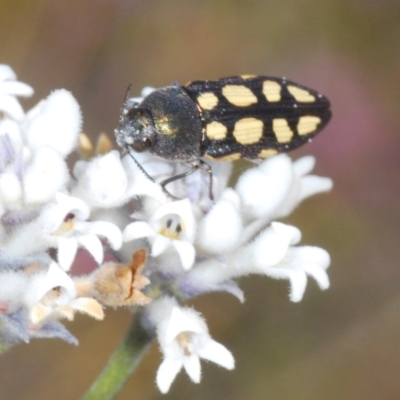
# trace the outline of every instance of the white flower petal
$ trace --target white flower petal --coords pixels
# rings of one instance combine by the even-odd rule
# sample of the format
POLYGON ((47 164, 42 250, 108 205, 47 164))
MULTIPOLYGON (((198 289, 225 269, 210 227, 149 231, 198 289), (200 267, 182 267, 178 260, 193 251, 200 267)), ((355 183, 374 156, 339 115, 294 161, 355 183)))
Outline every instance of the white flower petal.
POLYGON ((141 238, 150 237, 152 237, 156 235, 155 231, 154 230, 147 222, 142 221, 138 221, 136 222, 130 223, 130 224, 126 226, 123 232, 123 241, 126 242, 141 238))
POLYGON ((303 178, 301 182, 301 186, 299 196, 299 201, 302 201, 307 198, 316 194, 329 191, 333 188, 333 182, 330 178, 322 177, 311 175, 312 176, 307 176, 303 178))
POLYGON ((22 107, 18 101, 18 100, 11 96, 2 94, 0 92, 0 110, 6 115, 18 121, 22 120, 24 116, 24 112, 22 107))
POLYGON ((185 370, 191 379, 194 383, 199 383, 201 379, 201 366, 199 358, 197 355, 192 355, 184 357, 183 363, 185 370))
POLYGON ((318 285, 321 290, 325 290, 329 288, 330 285, 329 278, 325 270, 320 267, 322 266, 315 264, 307 264, 303 266, 303 268, 306 273, 314 278, 318 285))
POLYGON ((301 177, 306 175, 310 173, 313 169, 315 165, 315 157, 311 156, 305 156, 293 162, 293 166, 294 172, 297 177, 301 177))
POLYGON ((60 192, 55 195, 56 204, 55 202, 54 207, 54 213, 58 213, 51 216, 57 220, 57 225, 61 224, 61 219, 63 219, 66 215, 70 213, 74 214, 75 218, 79 220, 85 220, 90 216, 90 211, 87 205, 81 199, 67 195, 60 192))
POLYGON ((81 245, 90 253, 98 264, 101 264, 103 261, 103 256, 104 256, 102 243, 98 237, 93 235, 80 235, 78 240, 81 245))
POLYGON ((89 210, 84 202, 79 199, 60 193, 55 194, 55 201, 52 202, 43 207, 42 211, 37 221, 40 233, 47 236, 50 235, 55 238, 65 234, 66 232, 58 233, 60 229, 65 222, 66 217, 70 214, 74 221, 74 225, 79 223, 79 219, 86 219, 89 215, 89 210))
POLYGON ((27 141, 32 149, 38 149, 44 146, 50 147, 62 157, 66 157, 73 149, 77 142, 79 133, 81 132, 82 119, 79 105, 71 93, 64 89, 60 89, 51 93, 47 98, 40 112, 32 121, 28 127, 26 134, 27 141))
POLYGON ((206 346, 200 349, 198 354, 202 358, 213 362, 229 370, 233 369, 235 365, 234 359, 230 351, 226 349, 226 347, 210 338, 206 346))
POLYGON ((236 192, 231 189, 226 189, 221 198, 205 217, 202 219, 197 232, 197 244, 203 249, 212 253, 223 253, 233 249, 243 231, 241 214, 239 212, 240 200, 236 192))
POLYGON ((165 359, 161 364, 157 371, 156 382, 161 392, 165 394, 169 391, 170 387, 176 376, 182 368, 183 364, 183 360, 179 359, 177 360, 165 359))
POLYGON ((0 64, 0 82, 2 82, 8 80, 13 80, 17 79, 17 77, 15 73, 11 67, 9 65, 5 64, 0 64))
POLYGON ((173 307, 165 334, 165 342, 169 344, 173 343, 178 335, 183 332, 204 333, 204 323, 199 315, 195 314, 191 310, 187 309, 183 309, 179 307, 173 307))
POLYGON ((32 204, 43 203, 52 200, 57 192, 59 192, 65 185, 69 178, 68 170, 64 160, 60 156, 60 155, 50 148, 44 147, 37 151, 32 162, 29 166, 24 174, 24 178, 23 182, 25 199, 26 202, 32 204))
POLYGON ((300 270, 290 270, 289 272, 288 270, 288 275, 290 282, 291 288, 289 297, 292 302, 300 302, 303 297, 306 287, 307 283, 307 279, 306 274, 304 271, 300 270))
POLYGON ((328 267, 330 262, 329 254, 324 250, 317 247, 305 246, 303 247, 293 247, 289 248, 283 260, 275 266, 263 269, 265 274, 276 279, 289 279, 291 287, 290 300, 296 302, 301 300, 305 291, 307 283, 307 275, 314 277, 321 289, 325 289, 329 287, 329 278, 325 271, 328 267))
POLYGON ((46 293, 56 287, 62 287, 64 290, 68 298, 74 298, 76 295, 76 291, 75 286, 71 278, 54 262, 52 262, 49 267, 47 273, 44 278, 41 282, 41 284, 36 293, 36 302, 40 300, 46 293))
POLYGON ((306 175, 311 171, 314 166, 315 160, 313 157, 308 156, 300 159, 293 163, 293 169, 295 178, 290 190, 281 204, 270 217, 272 219, 283 218, 290 214, 297 206, 300 202, 309 197, 318 193, 329 191, 332 187, 332 182, 330 179, 313 175, 306 175))
POLYGON ((284 260, 283 267, 286 268, 290 267, 295 268, 300 268, 315 279, 322 290, 329 288, 329 279, 326 270, 329 266, 330 262, 330 256, 325 250, 317 247, 308 246, 291 248, 286 257, 288 261, 284 260), (288 266, 284 265, 288 262, 288 266))
POLYGON ((15 203, 21 199, 22 195, 22 188, 21 183, 18 177, 13 173, 4 173, 0 175, 0 197, 1 201, 5 204, 10 204, 15 203))
POLYGON ((162 235, 156 235, 153 240, 151 252, 152 257, 156 257, 158 256, 162 253, 170 246, 172 241, 168 238, 162 235))
POLYGON ((17 122, 8 118, 4 118, 6 119, 0 120, 0 136, 7 135, 10 140, 14 152, 20 152, 24 145, 20 126, 17 122))
POLYGON ((147 96, 151 93, 155 91, 156 90, 157 90, 156 88, 148 86, 147 86, 142 89, 141 94, 142 98, 146 97, 147 96))
POLYGON ((285 255, 290 245, 296 243, 301 237, 300 231, 295 227, 276 222, 275 222, 271 224, 271 226, 259 235, 254 242, 253 258, 255 266, 264 270, 264 269, 275 265, 281 261, 285 255))
POLYGON ((75 178, 79 181, 81 180, 88 166, 89 162, 84 160, 78 160, 74 165, 72 169, 72 173, 75 178))
POLYGON ((93 221, 88 224, 88 228, 86 231, 86 233, 106 238, 110 245, 112 249, 118 250, 122 245, 122 234, 119 228, 114 224, 110 222, 106 221, 93 221))
POLYGON ((175 248, 177 251, 182 262, 182 265, 185 270, 189 270, 193 265, 195 258, 196 252, 194 247, 191 243, 183 241, 176 240, 172 240, 171 243, 175 248))
POLYGON ((274 212, 284 200, 291 187, 293 180, 293 170, 291 160, 287 155, 282 154, 266 160, 256 168, 250 169, 245 172, 240 176, 236 186, 236 190, 241 199, 244 212, 253 217, 266 217, 274 212))
POLYGON ((78 184, 72 191, 73 195, 83 199, 88 204, 94 207, 109 208, 119 206, 127 202, 126 193, 128 186, 128 180, 120 159, 120 154, 115 150, 101 156, 99 156, 93 159, 87 164, 84 172, 80 171, 80 178, 78 184))
POLYGON ((0 93, 6 93, 13 96, 17 96, 28 97, 32 95, 34 91, 33 92, 33 88, 26 84, 21 82, 15 81, 8 81, 4 82, 0 82, 0 93))
MULTIPOLYGON (((146 305, 145 311, 146 315, 146 318, 149 322, 154 328, 158 327, 158 335, 160 332, 160 328, 165 321, 166 318, 169 318, 174 307, 179 307, 177 301, 174 297, 166 296, 160 296, 162 297, 155 298, 150 304, 146 305)), ((167 327, 163 330, 167 329, 167 327)))
POLYGON ((76 238, 58 237, 58 253, 57 257, 60 265, 64 270, 69 270, 74 260, 77 251, 78 245, 76 238))

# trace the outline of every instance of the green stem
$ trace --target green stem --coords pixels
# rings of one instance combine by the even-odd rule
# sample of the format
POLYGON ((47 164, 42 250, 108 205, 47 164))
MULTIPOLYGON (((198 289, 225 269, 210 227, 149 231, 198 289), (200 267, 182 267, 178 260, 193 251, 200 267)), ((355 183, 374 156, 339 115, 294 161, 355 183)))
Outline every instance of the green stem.
POLYGON ((151 335, 143 329, 140 323, 140 313, 134 314, 134 316, 131 324, 125 337, 116 350, 110 358, 107 364, 101 373, 85 395, 82 400, 106 400, 113 399, 119 392, 126 381, 136 369, 144 355, 149 349, 153 339, 151 335))

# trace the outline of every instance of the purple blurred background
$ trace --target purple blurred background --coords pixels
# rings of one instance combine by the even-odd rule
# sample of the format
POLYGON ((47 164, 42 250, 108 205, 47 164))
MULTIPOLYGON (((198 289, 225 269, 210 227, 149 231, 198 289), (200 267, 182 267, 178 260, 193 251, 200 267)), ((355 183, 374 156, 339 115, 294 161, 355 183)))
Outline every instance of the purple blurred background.
MULTIPOLYGON (((298 304, 289 303, 287 282, 255 277, 244 279, 241 284, 247 296, 244 306, 227 295, 217 294, 198 299, 192 304, 206 316, 212 336, 232 350, 237 364, 235 371, 229 372, 205 363, 201 385, 192 384, 184 374, 180 375, 167 396, 160 395, 153 382, 161 358, 155 345, 117 399, 245 399, 249 400, 318 399, 400 399, 400 252, 399 247, 400 225, 400 2, 371 0, 220 1, 102 0, 3 0, 0 4, 0 62, 10 64, 21 80, 35 87, 35 97, 23 103, 28 108, 56 88, 64 87, 72 91, 82 108, 85 132, 94 136, 101 132, 112 133, 117 124, 120 107, 128 82, 133 84, 133 92, 138 94, 143 86, 164 86, 176 80, 211 79, 243 73, 284 76, 321 91, 331 99, 334 117, 327 129, 311 144, 291 154, 295 159, 307 153, 317 156, 317 173, 334 178, 334 192, 307 200, 287 221, 302 229, 304 244, 313 244, 327 249, 333 258, 330 269, 331 289, 322 293, 311 279, 303 301, 298 304)), ((68 326, 81 342, 77 349, 57 340, 39 340, 14 348, 0 359, 0 399, 52 399, 65 400, 78 399, 96 376, 123 335, 130 319, 128 310, 108 310, 105 322, 96 322, 82 316, 68 326)))

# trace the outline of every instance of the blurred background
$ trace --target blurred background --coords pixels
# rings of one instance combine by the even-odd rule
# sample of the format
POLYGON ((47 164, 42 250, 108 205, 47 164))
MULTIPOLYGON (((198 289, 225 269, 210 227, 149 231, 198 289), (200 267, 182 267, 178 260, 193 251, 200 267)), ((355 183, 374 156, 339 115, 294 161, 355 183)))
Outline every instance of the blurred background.
MULTIPOLYGON (((243 279, 241 285, 247 297, 243 305, 228 295, 216 294, 197 299, 193 303, 206 317, 212 336, 233 352, 237 368, 231 373, 212 364, 204 364, 201 385, 192 384, 184 373, 180 374, 168 395, 162 396, 155 387, 155 375, 161 357, 155 345, 117 399, 244 399, 248 400, 319 399, 400 399, 400 246, 400 2, 395 0, 295 0, 291 1, 189 0, 1 0, 0 5, 0 62, 12 65, 20 80, 36 88, 34 98, 23 102, 27 109, 56 88, 64 87, 72 91, 82 108, 85 132, 94 136, 102 132, 111 134, 118 123, 119 111, 128 82, 133 84, 132 93, 139 94, 143 86, 164 86, 177 80, 183 83, 195 79, 211 79, 243 73, 286 77, 320 91, 331 99, 334 117, 328 128, 310 144, 291 154, 295 158, 311 153, 317 157, 316 173, 334 178, 334 191, 305 201, 286 222, 299 226, 303 234, 302 244, 316 245, 328 249, 332 259, 330 270, 331 288, 322 293, 311 279, 303 301, 295 305, 288 300, 288 282, 257 277, 243 279)), ((100 323, 81 316, 67 327, 81 340, 77 349, 57 340, 38 340, 13 348, 0 359, 0 400, 53 399, 64 400, 79 399, 100 371, 127 328, 130 318, 128 310, 107 310, 106 320, 100 323)))

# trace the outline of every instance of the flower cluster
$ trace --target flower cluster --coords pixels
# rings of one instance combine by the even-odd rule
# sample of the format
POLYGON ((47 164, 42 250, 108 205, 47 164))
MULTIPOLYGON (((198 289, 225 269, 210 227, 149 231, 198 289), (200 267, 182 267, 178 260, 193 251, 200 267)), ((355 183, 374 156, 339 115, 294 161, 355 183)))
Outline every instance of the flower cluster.
POLYGON ((302 300, 308 276, 313 277, 322 290, 329 287, 327 271, 330 261, 328 253, 319 247, 299 246, 301 234, 297 228, 276 221, 286 216, 306 197, 331 189, 331 179, 310 175, 314 165, 314 157, 304 157, 294 162, 286 155, 274 156, 242 173, 233 187, 227 187, 233 165, 228 162, 212 162, 214 202, 208 196, 208 175, 198 172, 169 184, 168 188, 179 200, 172 200, 156 182, 184 171, 184 166, 142 154, 136 158, 155 182, 150 181, 139 169, 132 158, 112 149, 111 142, 102 136, 95 147, 81 131, 81 113, 76 101, 67 90, 56 90, 26 114, 17 100, 17 96, 29 96, 33 92, 30 87, 17 81, 14 73, 8 66, 0 65, 0 344, 3 349, 34 337, 57 337, 72 343, 77 341, 58 320, 65 318, 72 319, 76 310, 101 320, 104 306, 141 306, 143 327, 156 335, 164 358, 157 374, 157 385, 165 394, 182 366, 195 383, 201 378, 200 358, 212 361, 228 369, 234 368, 234 357, 225 347, 211 338, 204 317, 182 304, 187 300, 209 292, 228 292, 243 302, 244 296, 235 279, 255 273, 289 281, 291 301, 302 300), (79 246, 91 255, 95 268, 89 275, 75 277, 70 273, 71 264, 79 262, 79 246), (83 155, 70 172, 65 160, 75 149, 83 155))

